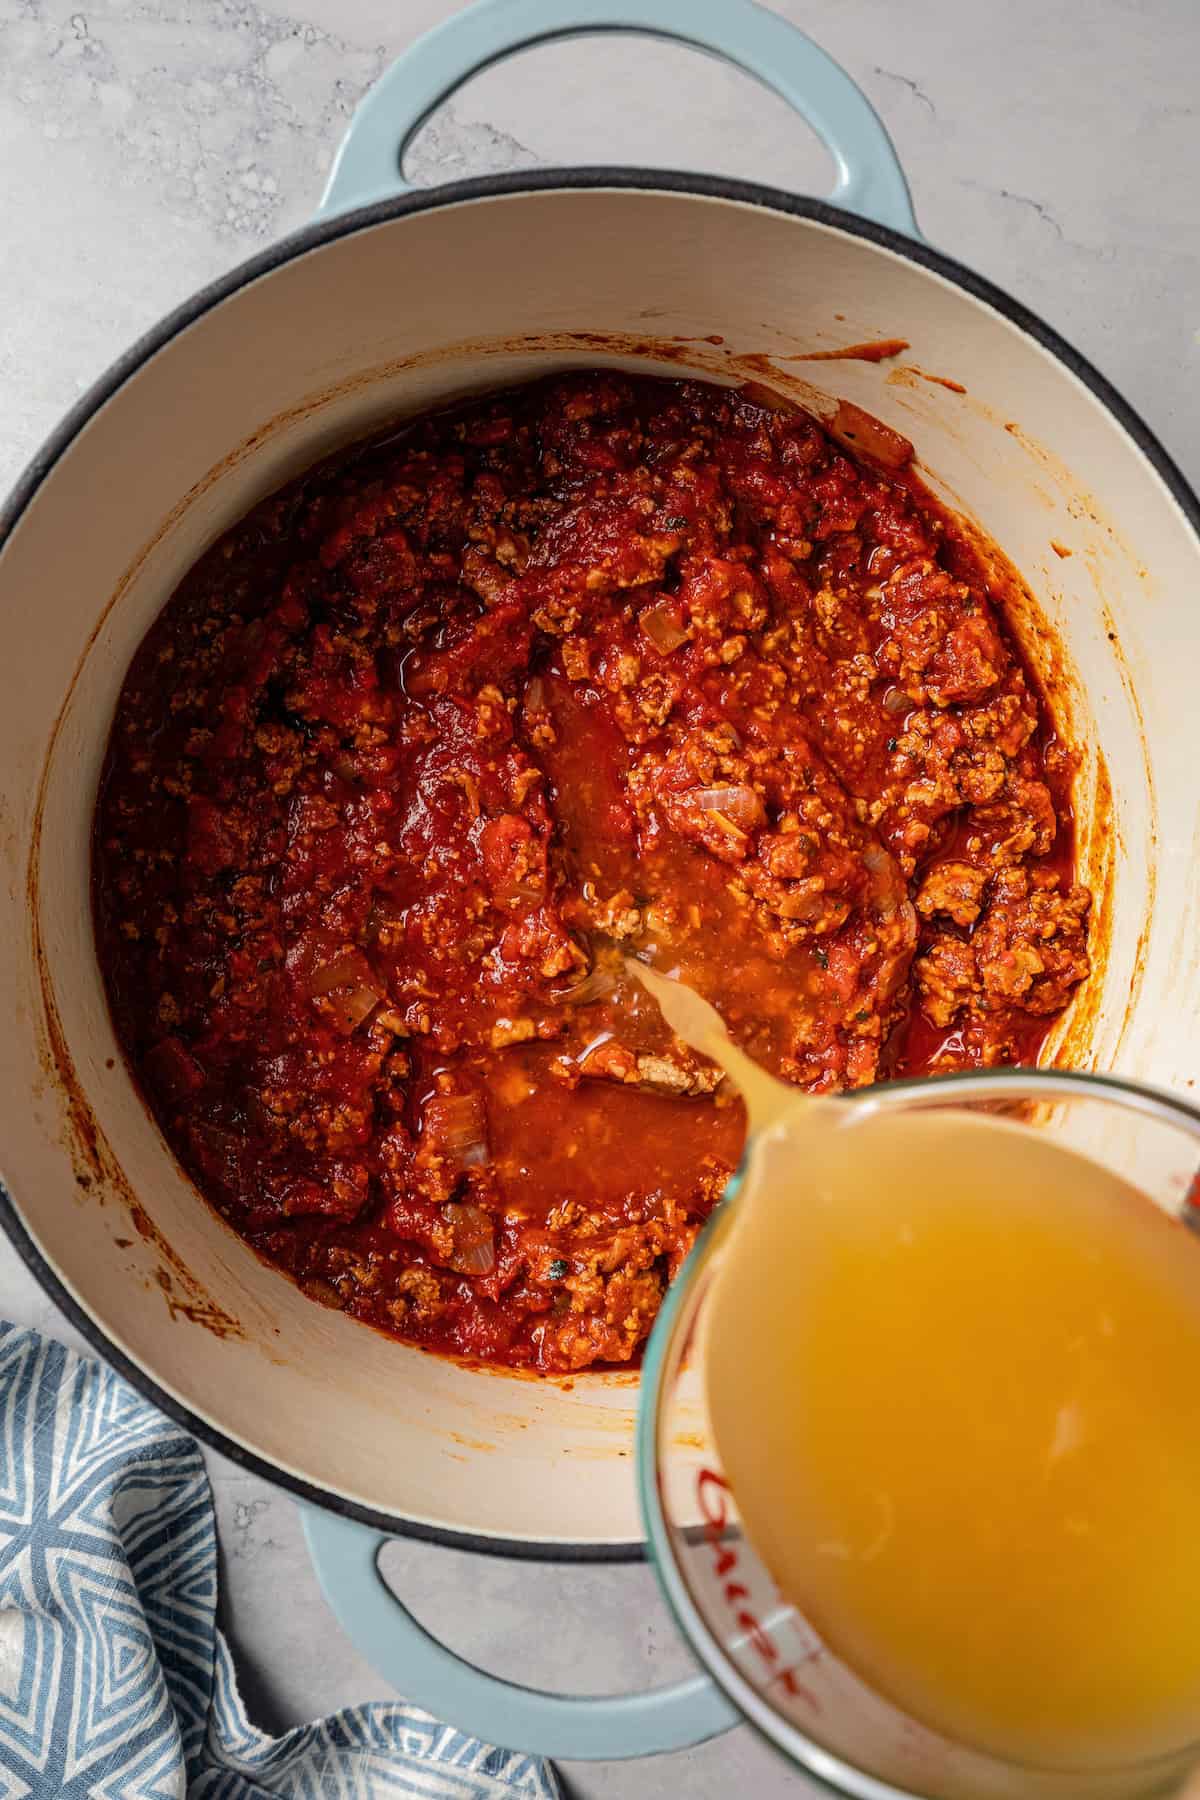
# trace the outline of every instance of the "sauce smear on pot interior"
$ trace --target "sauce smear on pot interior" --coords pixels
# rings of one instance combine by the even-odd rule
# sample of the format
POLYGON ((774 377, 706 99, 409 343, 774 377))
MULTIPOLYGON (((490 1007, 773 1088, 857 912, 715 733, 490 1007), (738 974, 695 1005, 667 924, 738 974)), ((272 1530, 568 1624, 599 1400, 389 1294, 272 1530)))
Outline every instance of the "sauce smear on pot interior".
POLYGON ((253 511, 196 564, 142 643, 122 690, 97 807, 93 893, 100 955, 119 1038, 168 1140, 205 1195, 237 1231, 317 1299, 435 1350, 557 1373, 636 1357, 665 1290, 740 1154, 745 1115, 718 1068, 678 1040, 620 960, 630 950, 678 974, 719 1007, 735 1040, 782 1078, 819 1093, 902 1073, 1030 1060, 1087 970, 1087 891, 1072 882, 1071 763, 972 551, 910 472, 849 456, 811 417, 726 388, 602 372, 554 378, 423 418, 322 464, 253 511))

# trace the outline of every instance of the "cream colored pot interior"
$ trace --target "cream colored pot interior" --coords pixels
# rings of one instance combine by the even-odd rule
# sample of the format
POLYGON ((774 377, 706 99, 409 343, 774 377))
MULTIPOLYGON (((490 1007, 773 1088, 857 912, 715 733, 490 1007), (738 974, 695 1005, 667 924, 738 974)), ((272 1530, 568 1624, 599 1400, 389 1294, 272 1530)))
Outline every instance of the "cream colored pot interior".
POLYGON ((1199 993, 1194 725, 1200 547, 1163 482, 1090 389, 1004 317, 937 275, 837 228, 739 202, 635 190, 555 190, 456 203, 356 231, 259 276, 180 331, 103 405, 42 481, 0 557, 0 755, 6 883, 0 946, 10 1025, 0 1050, 5 1104, 0 1163, 23 1222, 48 1262, 105 1335, 191 1411, 282 1469, 389 1514, 460 1532, 600 1545, 639 1538, 630 1450, 636 1378, 583 1376, 571 1388, 462 1369, 394 1344, 302 1298, 211 1215, 176 1168, 128 1081, 110 1027, 93 949, 88 898, 90 812, 115 697, 136 643, 194 557, 251 504, 331 446, 442 398, 561 366, 609 361, 769 382, 825 412, 849 398, 914 440, 925 478, 1002 546, 1038 600, 1021 611, 1030 652, 1052 679, 1084 754, 1079 785, 1080 842, 1110 929, 1109 950, 1057 1053, 1170 1084, 1191 1084, 1199 993), (911 350, 885 363, 786 359, 880 337, 909 339, 911 350), (1101 756, 1112 779, 1111 811, 1102 806, 1101 756), (33 914, 26 884, 35 840, 33 914))

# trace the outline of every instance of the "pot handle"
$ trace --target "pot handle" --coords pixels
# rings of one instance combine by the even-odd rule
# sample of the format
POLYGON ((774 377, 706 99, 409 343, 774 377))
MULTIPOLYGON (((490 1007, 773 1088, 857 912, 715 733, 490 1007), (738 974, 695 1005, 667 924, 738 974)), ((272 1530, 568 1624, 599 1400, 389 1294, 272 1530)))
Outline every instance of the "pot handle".
POLYGON ((396 60, 360 103, 337 153, 318 213, 327 216, 407 192, 401 164, 410 141, 429 115, 475 73, 519 49, 588 32, 628 31, 664 38, 713 53, 759 79, 793 106, 818 134, 834 159, 837 175, 830 199, 859 215, 913 237, 919 236, 907 184, 891 139, 870 102, 845 71, 802 31, 750 0, 584 0, 477 0, 421 37, 396 60))
POLYGON ((431 1636, 384 1584, 376 1562, 387 1535, 339 1515, 310 1506, 300 1507, 308 1545, 323 1593, 340 1623, 374 1668, 406 1697, 443 1720, 486 1741, 531 1754, 571 1760, 601 1760, 631 1758, 679 1750, 699 1744, 738 1723, 738 1715, 707 1677, 699 1674, 677 1684, 628 1695, 589 1697, 549 1693, 504 1681, 462 1659, 431 1636))

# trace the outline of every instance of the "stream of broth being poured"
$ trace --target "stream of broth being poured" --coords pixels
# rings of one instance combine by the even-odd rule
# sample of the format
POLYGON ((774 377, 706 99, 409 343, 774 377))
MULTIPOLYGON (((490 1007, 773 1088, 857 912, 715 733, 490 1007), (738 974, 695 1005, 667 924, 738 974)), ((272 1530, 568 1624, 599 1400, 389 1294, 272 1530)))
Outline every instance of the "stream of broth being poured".
POLYGON ((1031 1128, 991 1115, 944 1109, 890 1115, 799 1095, 763 1072, 727 1040, 718 1016, 697 995, 638 966, 674 1031, 722 1065, 746 1098, 752 1136, 742 1185, 707 1312, 700 1354, 713 1437, 746 1531, 781 1588, 842 1662, 909 1716, 953 1739, 1016 1762, 1051 1767, 1123 1765, 1177 1750, 1200 1737, 1200 1246, 1189 1231, 1119 1177, 1031 1128))

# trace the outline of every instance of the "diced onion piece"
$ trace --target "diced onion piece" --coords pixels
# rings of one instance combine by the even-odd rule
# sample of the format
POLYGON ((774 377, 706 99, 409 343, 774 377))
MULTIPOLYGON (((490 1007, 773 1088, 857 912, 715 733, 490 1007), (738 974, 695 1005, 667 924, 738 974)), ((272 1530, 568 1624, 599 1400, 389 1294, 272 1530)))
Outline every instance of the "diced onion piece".
POLYGON ((541 675, 534 675, 526 685, 524 696, 524 705, 527 710, 534 712, 542 712, 546 710, 547 701, 545 680, 541 675))
POLYGON ((386 996, 386 988, 375 975, 363 954, 356 949, 344 952, 313 972, 308 983, 310 997, 325 1001, 325 1010, 340 1033, 349 1036, 386 996))
POLYGON ((913 703, 910 697, 903 688, 891 687, 884 696, 881 703, 884 710, 890 715, 899 717, 912 709, 913 703))
POLYGON ((543 893, 541 882, 533 882, 526 878, 515 878, 500 883, 494 890, 494 899, 503 905, 529 904, 541 900, 543 893))
POLYGON ((668 654, 688 640, 688 629, 681 623, 679 601, 665 597, 643 610, 638 617, 639 626, 653 645, 662 653, 668 654))
POLYGON ((443 1216, 454 1229, 454 1249, 450 1265, 457 1272, 468 1275, 487 1275, 495 1266, 494 1224, 490 1215, 477 1205, 469 1202, 449 1202, 442 1209, 443 1216))
POLYGON ((365 960, 357 950, 350 950, 340 954, 327 963, 321 965, 314 970, 308 980, 308 988, 311 998, 319 997, 338 987, 359 979, 366 967, 365 960))
POLYGON ((457 1168, 464 1169, 485 1163, 488 1153, 485 1106, 480 1093, 436 1095, 426 1103, 422 1120, 422 1142, 457 1168))
POLYGON ((349 1036, 364 1022, 374 1009, 382 996, 382 989, 364 984, 357 984, 349 987, 334 990, 325 998, 333 1022, 342 1035, 349 1036))
POLYGON ((824 931, 836 928, 845 918, 848 908, 830 900, 821 878, 806 878, 792 885, 779 907, 781 916, 794 923, 811 925, 815 930, 824 931))
POLYGON ((872 878, 872 892, 882 918, 891 919, 900 908, 902 893, 902 886, 890 854, 882 845, 868 843, 862 851, 862 863, 872 878))
POLYGON ((761 798, 752 787, 742 784, 701 788, 693 791, 690 797, 702 811, 716 816, 717 821, 726 829, 743 833, 764 822, 765 812, 761 798))

